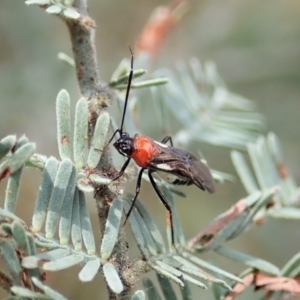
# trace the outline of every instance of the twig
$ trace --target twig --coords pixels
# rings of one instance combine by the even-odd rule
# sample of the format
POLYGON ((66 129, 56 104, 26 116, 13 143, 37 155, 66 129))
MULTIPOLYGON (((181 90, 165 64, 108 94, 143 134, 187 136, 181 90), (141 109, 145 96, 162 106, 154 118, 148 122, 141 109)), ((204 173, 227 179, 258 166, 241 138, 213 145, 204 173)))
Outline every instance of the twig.
MULTIPOLYGON (((113 91, 108 88, 106 84, 101 81, 97 64, 96 52, 94 39, 95 35, 95 23, 89 16, 87 10, 87 4, 85 0, 75 0, 74 5, 78 10, 81 16, 80 18, 75 20, 67 19, 66 23, 69 29, 74 57, 77 78, 81 94, 89 100, 90 120, 90 131, 93 132, 94 125, 93 116, 98 115, 102 109, 108 106, 108 102, 112 100, 113 91)), ((114 252, 109 259, 114 264, 118 271, 124 286, 124 290, 122 294, 117 296, 109 290, 109 299, 130 299, 136 279, 135 275, 128 272, 130 263, 127 253, 128 252, 124 229, 121 227, 117 244, 115 245, 114 252)), ((114 192, 106 186, 99 186, 99 191, 96 197, 97 209, 101 235, 103 235, 110 204, 122 190, 120 186, 114 192)), ((112 163, 110 148, 103 152, 100 162, 97 167, 97 171, 101 172, 112 173, 116 172, 112 163)))

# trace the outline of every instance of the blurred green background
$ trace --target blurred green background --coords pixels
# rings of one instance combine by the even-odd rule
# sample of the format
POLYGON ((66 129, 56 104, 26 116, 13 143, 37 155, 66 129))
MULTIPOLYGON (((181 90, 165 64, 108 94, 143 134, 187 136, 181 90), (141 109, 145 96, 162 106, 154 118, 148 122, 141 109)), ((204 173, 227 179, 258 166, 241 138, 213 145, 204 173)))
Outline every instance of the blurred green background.
MULTIPOLYGON (((300 180, 299 156, 300 150, 299 118, 300 110, 300 9, 299 0, 269 0, 211 1, 190 0, 190 9, 170 35, 160 52, 156 67, 171 67, 179 60, 186 60, 193 56, 198 57, 202 61, 211 60, 215 62, 220 74, 231 90, 255 101, 258 106, 258 110, 266 116, 267 124, 267 131, 274 131, 281 140, 287 165, 298 183, 300 180)), ((55 112, 55 98, 60 88, 66 88, 74 101, 79 98, 78 88, 73 70, 57 59, 57 53, 62 51, 72 55, 67 28, 57 17, 47 15, 38 7, 28 7, 21 1, 2 0, 0 6, 0 138, 10 134, 26 134, 31 141, 36 141, 38 153, 57 156, 55 112)), ((128 44, 133 45, 154 8, 169 3, 160 1, 118 1, 90 1, 90 13, 97 23, 96 40, 100 73, 103 80, 108 80, 121 59, 128 56, 128 44)), ((293 255, 299 251, 299 224, 295 221, 280 221, 270 220, 265 224, 252 230, 230 243, 232 247, 271 261, 280 267, 293 255)), ((177 206, 187 237, 191 236, 239 199, 247 195, 238 181, 219 186, 216 194, 212 196, 201 192, 196 188, 183 189, 188 193, 189 199, 177 199, 177 206)), ((106 298, 105 287, 101 278, 91 284, 81 284, 77 278, 77 269, 72 271, 48 274, 49 283, 70 299, 102 298, 100 292, 106 298)), ((19 215, 29 222, 41 175, 36 170, 27 170, 22 183, 21 199, 18 209, 19 215)), ((213 168, 234 173, 228 150, 200 146, 202 151, 213 168)), ((164 210, 150 187, 145 182, 141 197, 159 224, 164 225, 164 210)), ((232 272, 240 272, 244 267, 208 254, 207 259, 213 259, 220 265, 232 272)), ((193 289, 195 299, 213 299, 211 293, 193 289)), ((159 139, 163 134, 149 127, 156 124, 147 124, 148 133, 156 132, 154 138, 159 139)), ((249 292, 240 299, 257 299, 258 295, 249 292)), ((93 199, 88 197, 91 214, 95 214, 93 199)), ((5 182, 1 182, 0 196, 3 200, 5 182)), ((131 237, 130 247, 136 250, 134 241, 131 237)), ((134 182, 127 187, 132 191, 134 182)), ((96 234, 98 224, 94 222, 96 234)))

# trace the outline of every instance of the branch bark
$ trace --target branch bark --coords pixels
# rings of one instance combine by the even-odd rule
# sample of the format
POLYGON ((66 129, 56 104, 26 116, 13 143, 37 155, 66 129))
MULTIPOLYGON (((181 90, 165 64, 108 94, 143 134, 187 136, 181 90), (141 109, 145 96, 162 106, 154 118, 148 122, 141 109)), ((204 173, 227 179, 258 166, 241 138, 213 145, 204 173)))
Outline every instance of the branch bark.
POLYGON ((87 16, 84 16, 79 22, 73 21, 67 21, 67 25, 69 30, 71 39, 76 69, 76 74, 81 94, 86 97, 89 98, 98 94, 105 85, 101 83, 97 64, 96 52, 94 40, 95 32, 95 26, 94 21, 87 16))
MULTIPOLYGON (((98 68, 95 43, 95 22, 89 16, 87 10, 87 4, 85 0, 75 0, 74 5, 78 10, 81 16, 78 20, 65 20, 70 33, 74 58, 76 69, 76 74, 81 94, 89 100, 90 122, 90 132, 94 132, 95 119, 101 112, 102 110, 107 108, 113 99, 113 92, 105 83, 101 81, 98 68)), ((109 299, 130 299, 133 293, 134 285, 137 280, 136 272, 129 272, 131 263, 128 257, 128 248, 123 227, 121 227, 117 244, 115 246, 114 251, 110 259, 117 269, 124 286, 124 290, 121 295, 117 295, 108 289, 109 299)), ((114 192, 107 186, 99 186, 99 191, 96 197, 96 201, 98 213, 98 218, 101 237, 103 235, 110 205, 115 198, 121 194, 123 188, 118 183, 118 187, 114 192)), ((100 161, 97 167, 97 172, 109 174, 113 174, 116 172, 111 159, 111 151, 108 147, 103 153, 100 161)))

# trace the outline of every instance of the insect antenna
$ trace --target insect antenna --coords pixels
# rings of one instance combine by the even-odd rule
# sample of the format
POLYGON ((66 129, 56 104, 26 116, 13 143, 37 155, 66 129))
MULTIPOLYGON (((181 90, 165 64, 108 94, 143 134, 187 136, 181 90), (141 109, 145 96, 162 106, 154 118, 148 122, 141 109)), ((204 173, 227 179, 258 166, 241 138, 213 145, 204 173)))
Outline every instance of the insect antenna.
POLYGON ((116 134, 119 133, 120 135, 121 136, 123 132, 123 128, 125 116, 126 114, 127 106, 129 98, 129 94, 133 76, 133 69, 134 55, 129 45, 129 48, 131 55, 130 71, 129 75, 128 80, 126 91, 125 101, 123 111, 122 119, 120 128, 117 129, 112 136, 107 144, 107 146, 111 143, 116 134))
POLYGON ((129 96, 130 90, 131 85, 133 76, 133 68, 134 56, 132 51, 130 47, 129 48, 131 55, 130 73, 129 74, 127 86, 125 100, 124 106, 122 119, 121 124, 119 131, 122 135, 123 131, 123 126, 126 113, 129 96))

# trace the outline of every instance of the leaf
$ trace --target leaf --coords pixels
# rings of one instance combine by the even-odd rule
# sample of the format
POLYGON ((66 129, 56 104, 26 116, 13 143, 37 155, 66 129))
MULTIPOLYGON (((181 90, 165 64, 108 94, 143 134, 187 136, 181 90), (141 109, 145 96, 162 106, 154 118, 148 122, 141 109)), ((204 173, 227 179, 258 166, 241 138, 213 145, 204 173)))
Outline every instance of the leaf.
POLYGON ((80 222, 80 217, 79 198, 79 190, 77 189, 76 188, 75 193, 74 200, 72 209, 71 232, 71 236, 72 242, 74 246, 75 251, 80 251, 82 248, 82 233, 81 235, 82 230, 80 222))
POLYGON ((48 297, 40 293, 35 292, 23 287, 17 286, 12 286, 11 289, 12 292, 17 295, 23 297, 34 299, 49 299, 48 297))
POLYGON ((224 172, 222 172, 216 170, 212 170, 212 169, 210 170, 215 181, 218 182, 223 183, 227 181, 233 182, 237 179, 232 175, 224 172))
POLYGON ((94 173, 89 176, 89 178, 92 182, 97 184, 100 185, 109 185, 112 181, 111 179, 99 176, 99 175, 94 173))
POLYGON ((0 240, 0 246, 1 254, 6 265, 6 266, 10 273, 12 277, 13 283, 18 286, 21 285, 21 275, 22 269, 18 258, 15 250, 12 243, 10 241, 0 240))
POLYGON ((98 116, 91 142, 90 148, 87 161, 88 166, 92 169, 96 168, 96 167, 100 160, 102 153, 104 149, 106 138, 108 131, 110 122, 110 118, 109 113, 105 111, 106 112, 103 112, 98 116))
POLYGON ((75 113, 74 132, 74 142, 73 146, 74 150, 74 158, 75 164, 77 169, 81 169, 86 163, 86 158, 88 146, 88 101, 85 97, 78 100, 76 107, 75 113))
POLYGON ((41 229, 44 221, 46 217, 47 210, 54 184, 59 164, 57 160, 53 157, 50 157, 47 161, 43 172, 42 181, 39 190, 38 196, 36 201, 33 215, 32 220, 32 228, 33 232, 39 232, 41 229))
POLYGON ((296 271, 297 271, 300 265, 300 252, 299 252, 293 256, 284 266, 281 270, 281 276, 290 277, 294 277, 299 275, 297 274, 293 274, 295 270, 296 271))
POLYGON ((256 144, 252 143, 248 143, 247 146, 248 153, 250 157, 251 162, 254 169, 254 171, 260 187, 262 189, 268 188, 269 187, 266 182, 265 175, 265 170, 262 169, 262 166, 264 166, 264 158, 263 160, 261 149, 258 148, 256 144))
POLYGON ((235 297, 243 293, 245 290, 247 288, 252 284, 255 276, 255 274, 251 273, 244 275, 243 278, 243 283, 237 283, 233 288, 232 292, 227 295, 224 299, 225 300, 233 300, 237 298, 235 297))
MULTIPOLYGON (((57 56, 58 59, 65 62, 70 65, 70 66, 75 67, 75 64, 74 59, 65 53, 61 52, 59 52, 57 56)), ((76 114, 75 116, 75 125, 76 123, 76 114)), ((75 126, 75 131, 76 129, 76 124, 75 126)), ((76 137, 75 133, 74 136, 76 137)), ((74 150, 75 152, 75 149, 74 150)))
POLYGON ((35 149, 35 144, 33 143, 26 143, 18 149, 6 160, 0 164, 0 180, 11 175, 21 168, 29 159, 34 153, 35 149))
POLYGON ((277 168, 271 155, 268 146, 268 144, 265 137, 261 136, 257 139, 256 145, 257 143, 257 148, 259 148, 262 154, 264 164, 260 167, 264 170, 265 174, 265 178, 266 184, 269 187, 280 184, 281 179, 280 178, 277 168))
POLYGON ((231 158, 237 172, 248 194, 252 194, 253 193, 259 189, 251 173, 245 160, 243 155, 240 152, 236 151, 232 151, 231 154, 231 158))
MULTIPOLYGON (((71 136, 71 127, 70 104, 70 99, 69 95, 67 91, 63 89, 58 94, 56 100, 56 107, 57 129, 57 137, 59 153, 62 160, 67 159, 72 159, 72 151, 71 147, 72 143, 71 136)), ((46 12, 56 14, 60 13, 62 9, 61 7, 56 5, 52 5, 46 9, 46 12)))
MULTIPOLYGON (((226 109, 233 109, 239 111, 243 111, 250 112, 256 110, 256 103, 243 97, 239 95, 233 93, 227 90, 223 83, 221 83, 221 87, 217 86, 216 91, 216 98, 220 101, 217 104, 221 106, 226 109)), ((261 115, 259 115, 262 121, 263 121, 263 119, 261 115)), ((207 67, 207 63, 206 66, 204 67, 207 67)))
POLYGON ((181 289, 180 290, 182 295, 182 299, 185 300, 193 300, 192 295, 188 282, 185 282, 184 287, 181 289))
POLYGON ((180 265, 177 268, 184 272, 198 277, 202 279, 219 285, 228 290, 231 290, 231 287, 223 280, 216 278, 204 271, 197 267, 196 265, 177 255, 172 258, 173 259, 180 265))
POLYGON ((6 218, 13 220, 19 221, 20 223, 25 224, 25 222, 14 214, 8 211, 3 209, 0 206, 0 216, 6 218))
POLYGON ((19 222, 15 221, 14 221, 12 225, 12 233, 14 240, 16 244, 16 248, 21 251, 24 251, 25 255, 29 255, 29 246, 25 229, 24 228, 19 222))
POLYGON ((28 247, 29 251, 27 255, 35 255, 37 252, 34 238, 30 233, 26 232, 28 244, 28 247))
POLYGON ((274 194, 278 191, 277 187, 273 187, 263 193, 260 198, 254 205, 245 218, 243 222, 236 232, 235 233, 233 237, 235 237, 242 233, 246 228, 254 222, 255 222, 255 218, 258 212, 267 207, 268 203, 272 202, 274 194))
POLYGON ((152 86, 154 87, 150 87, 150 92, 151 90, 152 98, 156 100, 151 102, 153 102, 154 109, 157 117, 156 118, 158 121, 158 126, 162 132, 171 132, 170 127, 170 120, 168 110, 166 106, 164 94, 163 89, 159 86, 152 86))
MULTIPOLYGON (((219 126, 214 124, 208 124, 205 131, 200 135, 195 133, 201 129, 199 128, 194 128, 193 133, 192 139, 200 142, 200 141, 208 143, 212 145, 218 145, 231 148, 241 149, 245 149, 245 144, 249 141, 254 141, 256 138, 258 136, 250 131, 246 131, 238 129, 233 130, 227 128, 223 126, 219 126)), ((194 127, 197 125, 195 123, 194 127)), ((186 133, 190 135, 192 134, 186 133)))
POLYGON ((79 178, 77 182, 77 186, 80 191, 81 189, 81 191, 86 193, 90 193, 94 192, 94 188, 89 179, 85 177, 86 178, 79 178))
POLYGON ((94 237, 91 222, 86 206, 85 197, 83 192, 82 191, 78 191, 79 203, 79 211, 80 221, 82 233, 83 241, 89 255, 94 255, 96 251, 96 249, 94 237))
POLYGON ((35 152, 25 164, 26 167, 29 167, 38 169, 42 171, 44 170, 44 168, 45 164, 48 159, 48 157, 47 156, 36 153, 35 152))
POLYGON ((229 128, 233 128, 238 127, 236 128, 250 129, 260 131, 264 127, 262 123, 263 123, 263 119, 261 115, 256 113, 250 112, 228 111, 222 111, 218 114, 213 116, 213 121, 220 125, 226 126, 229 128))
POLYGON ((225 298, 223 297, 224 295, 224 288, 221 287, 221 286, 214 283, 211 286, 214 297, 215 300, 219 300, 225 298))
MULTIPOLYGON (((63 9, 60 5, 52 5, 48 7, 45 11, 50 14, 60 14, 63 9)), ((66 90, 61 90, 64 91, 66 90)))
POLYGON ((214 65, 208 62, 202 72, 200 63, 195 59, 191 63, 192 72, 183 64, 179 65, 177 75, 168 70, 161 70, 155 73, 160 76, 167 76, 170 80, 169 84, 165 86, 166 92, 164 96, 165 102, 169 107, 175 117, 183 124, 184 128, 175 135, 173 141, 177 144, 185 145, 192 141, 204 141, 211 144, 244 149, 247 142, 254 141, 257 137, 257 131, 262 128, 262 118, 259 114, 250 112, 254 108, 254 104, 248 100, 229 92, 217 73, 214 65), (177 110, 180 106, 180 111, 177 110))
POLYGON ((131 299, 132 300, 146 300, 145 294, 143 290, 139 290, 137 291, 136 291, 131 299))
MULTIPOLYGON (((179 278, 171 272, 170 272, 164 268, 161 267, 156 264, 149 262, 151 263, 149 263, 152 269, 153 269, 161 275, 164 276, 173 281, 181 287, 185 286, 184 285, 184 283, 181 277, 179 278)), ((179 273, 181 274, 182 273, 178 271, 178 273, 179 273)))
POLYGON ((119 294, 124 290, 124 288, 116 269, 115 268, 113 264, 108 262, 103 265, 103 273, 106 280, 110 288, 114 293, 119 294))
POLYGON ((224 229, 224 227, 234 220, 244 212, 248 207, 246 202, 243 198, 235 204, 228 210, 222 214, 217 217, 209 226, 202 231, 189 241, 188 245, 188 249, 192 249, 195 245, 199 243, 202 247, 206 247, 211 244, 214 240, 216 235, 222 230, 224 229))
POLYGON ((162 276, 158 273, 157 274, 157 278, 160 285, 160 287, 162 291, 165 298, 166 299, 175 299, 177 298, 175 293, 170 282, 167 278, 162 276))
POLYGON ((150 216, 148 212, 145 207, 139 199, 138 198, 135 205, 138 210, 140 213, 152 237, 154 242, 155 242, 158 254, 159 253, 166 253, 166 248, 162 237, 159 230, 156 225, 152 218, 150 216))
POLYGON ((268 147, 272 156, 274 160, 278 165, 282 163, 283 161, 283 157, 281 148, 279 140, 277 136, 272 132, 270 132, 267 137, 268 147))
POLYGON ((202 96, 198 88, 198 87, 197 83, 193 79, 191 75, 191 73, 187 65, 180 61, 176 64, 176 68, 178 72, 179 75, 180 73, 180 82, 182 86, 181 86, 187 98, 191 100, 190 107, 190 109, 194 110, 199 108, 199 105, 204 106, 205 104, 203 100, 202 96))
POLYGON ((255 284, 258 288, 259 287, 263 286, 265 290, 272 291, 281 291, 286 292, 294 296, 300 296, 300 287, 299 282, 291 278, 283 277, 275 277, 267 275, 261 273, 257 273, 255 277, 255 284))
POLYGON ((184 273, 182 273, 179 269, 172 266, 163 262, 156 260, 154 265, 150 264, 154 269, 164 276, 165 276, 182 286, 183 282, 179 281, 178 280, 179 279, 183 279, 189 281, 194 284, 204 289, 208 288, 201 282, 184 273), (175 277, 177 280, 174 280, 175 277))
POLYGON ((268 211, 268 215, 274 218, 278 218, 295 220, 299 220, 300 218, 300 209, 295 207, 284 207, 276 208, 276 207, 268 211))
POLYGON ((88 282, 92 281, 97 274, 101 266, 101 261, 98 257, 97 259, 90 260, 82 269, 79 274, 79 277, 80 281, 84 282, 88 282))
POLYGON ((64 3, 65 6, 68 7, 72 7, 74 3, 74 0, 65 0, 64 3))
POLYGON ((188 281, 205 290, 207 290, 207 286, 201 282, 190 276, 186 274, 183 274, 183 279, 188 281))
POLYGON ((61 295, 60 294, 49 287, 45 285, 39 280, 37 278, 33 277, 32 280, 35 286, 37 286, 40 290, 44 291, 45 294, 49 297, 54 300, 67 300, 66 298, 61 295))
POLYGON ((69 255, 70 254, 68 250, 64 249, 56 249, 45 252, 43 252, 30 256, 24 257, 22 261, 22 266, 29 269, 35 268, 37 267, 39 262, 42 261, 54 261, 58 259, 63 258, 69 255))
POLYGON ((50 4, 50 0, 29 0, 25 1, 25 4, 29 6, 30 5, 46 5, 50 4))
MULTIPOLYGON (((132 212, 128 219, 130 226, 138 247, 144 257, 144 258, 148 259, 150 254, 148 248, 146 248, 144 238, 134 213, 133 215, 132 212)), ((126 214, 127 214, 130 208, 130 204, 126 201, 124 201, 124 210, 126 214)))
MULTIPOLYGON (((139 82, 135 82, 131 84, 131 88, 134 89, 149 87, 161 85, 167 84, 169 81, 169 79, 167 78, 154 78, 156 79, 151 79, 139 82)), ((115 86, 115 89, 121 90, 125 90, 127 88, 127 84, 120 84, 115 86)))
MULTIPOLYGON (((234 287, 233 292, 226 297, 225 300, 235 299, 236 296, 244 291, 246 287, 250 286, 251 284, 254 285, 255 289, 263 289, 267 291, 276 292, 282 292, 287 293, 292 296, 300 296, 300 286, 298 281, 291 278, 283 277, 276 277, 268 275, 258 272, 252 272, 254 273, 247 274, 244 278, 244 285, 239 284, 234 287)), ((272 295, 269 292, 268 295, 272 295)))
POLYGON ((0 270, 0 287, 7 292, 10 293, 10 287, 13 286, 13 283, 11 278, 7 276, 4 272, 0 270))
POLYGON ((219 254, 226 257, 231 259, 237 261, 244 263, 246 265, 261 271, 269 273, 269 274, 278 275, 280 274, 280 270, 274 265, 269 262, 266 261, 252 256, 247 254, 242 253, 224 246, 221 246, 214 250, 219 254))
POLYGON ((186 251, 184 251, 180 254, 184 257, 188 259, 206 270, 207 270, 216 274, 237 282, 241 282, 242 284, 242 280, 238 277, 226 271, 219 268, 218 267, 203 260, 198 257, 197 257, 186 251))
POLYGON ((63 14, 66 18, 73 19, 75 20, 80 18, 80 13, 78 11, 71 7, 66 8, 63 12, 63 14))
POLYGON ((204 238, 203 245, 199 250, 200 252, 203 248, 203 252, 204 251, 212 250, 217 248, 221 245, 226 241, 236 236, 236 232, 240 230, 241 225, 244 221, 247 215, 247 211, 243 211, 235 218, 225 226, 224 227, 220 229, 220 231, 214 234, 208 235, 204 235, 204 238))
POLYGON ((49 239, 53 238, 57 227, 59 218, 61 213, 61 209, 63 204, 63 202, 72 172, 73 168, 73 164, 69 159, 65 159, 59 165, 54 184, 53 190, 51 194, 45 226, 46 238, 49 239))
POLYGON ((73 254, 56 260, 44 263, 43 268, 44 270, 49 271, 58 271, 66 269, 76 265, 82 262, 84 258, 84 256, 83 255, 73 254))
MULTIPOLYGON (((130 69, 130 64, 129 59, 125 58, 121 60, 121 61, 113 73, 110 80, 110 86, 112 83, 112 87, 114 83, 118 82, 118 79, 122 77, 124 78, 124 81, 122 82, 127 82, 129 77, 129 71, 130 73, 129 67, 130 69), (126 76, 125 78, 122 76, 126 76)), ((133 70, 136 71, 138 70, 133 70)))
POLYGON ((123 201, 118 199, 114 199, 110 208, 109 211, 106 222, 102 240, 100 253, 103 260, 108 260, 111 255, 118 238, 118 236, 123 210, 123 201))
POLYGON ((23 167, 22 167, 14 173, 10 175, 7 185, 6 189, 4 205, 4 209, 11 212, 15 212, 18 198, 20 182, 23 167))
POLYGON ((8 154, 11 149, 13 148, 16 143, 16 136, 14 135, 10 135, 0 140, 0 160, 7 154, 8 154))
POLYGON ((75 194, 76 182, 76 178, 77 174, 75 166, 73 164, 70 177, 67 188, 66 189, 61 210, 61 214, 59 226, 59 236, 60 244, 64 245, 68 244, 71 229, 72 213, 72 208, 75 194))
POLYGON ((153 283, 150 279, 146 278, 147 279, 143 279, 143 285, 147 294, 148 298, 148 299, 155 300, 162 300, 162 299, 159 294, 156 288, 153 284, 153 283))
POLYGON ((134 215, 145 241, 145 244, 148 250, 149 250, 150 256, 156 256, 157 254, 157 250, 156 245, 150 233, 143 220, 141 216, 138 212, 136 208, 134 208, 131 214, 133 214, 134 215))
POLYGON ((42 249, 51 250, 56 248, 60 246, 55 240, 51 240, 47 239, 44 237, 40 235, 39 234, 39 239, 34 241, 38 249, 42 249))
POLYGON ((156 265, 162 269, 163 269, 168 272, 179 278, 181 278, 183 274, 179 269, 175 268, 172 266, 168 264, 158 260, 156 260, 155 263, 156 265))
MULTIPOLYGON (((28 244, 28 251, 27 255, 30 256, 31 256, 35 255, 37 251, 36 252, 36 247, 34 238, 31 234, 27 233, 26 233, 28 244)), ((41 273, 39 267, 28 270, 28 272, 31 277, 35 277, 39 278, 41 277, 41 273)), ((23 265, 23 260, 22 262, 22 267, 23 265)))
MULTIPOLYGON (((122 64, 122 61, 121 63, 116 70, 113 75, 111 80, 109 83, 110 86, 113 87, 117 86, 121 84, 129 82, 128 81, 129 75, 130 73, 128 72, 124 75, 122 75, 123 71, 125 71, 125 73, 128 66, 129 68, 129 64, 126 63, 126 66, 122 64), (115 79, 112 78, 117 76, 119 76, 119 77, 115 79), (116 72, 120 73, 119 74, 115 73, 116 72)), ((147 71, 144 69, 135 69, 137 70, 133 70, 133 79, 136 78, 143 76, 147 71)), ((128 63, 128 60, 127 61, 128 63)))

